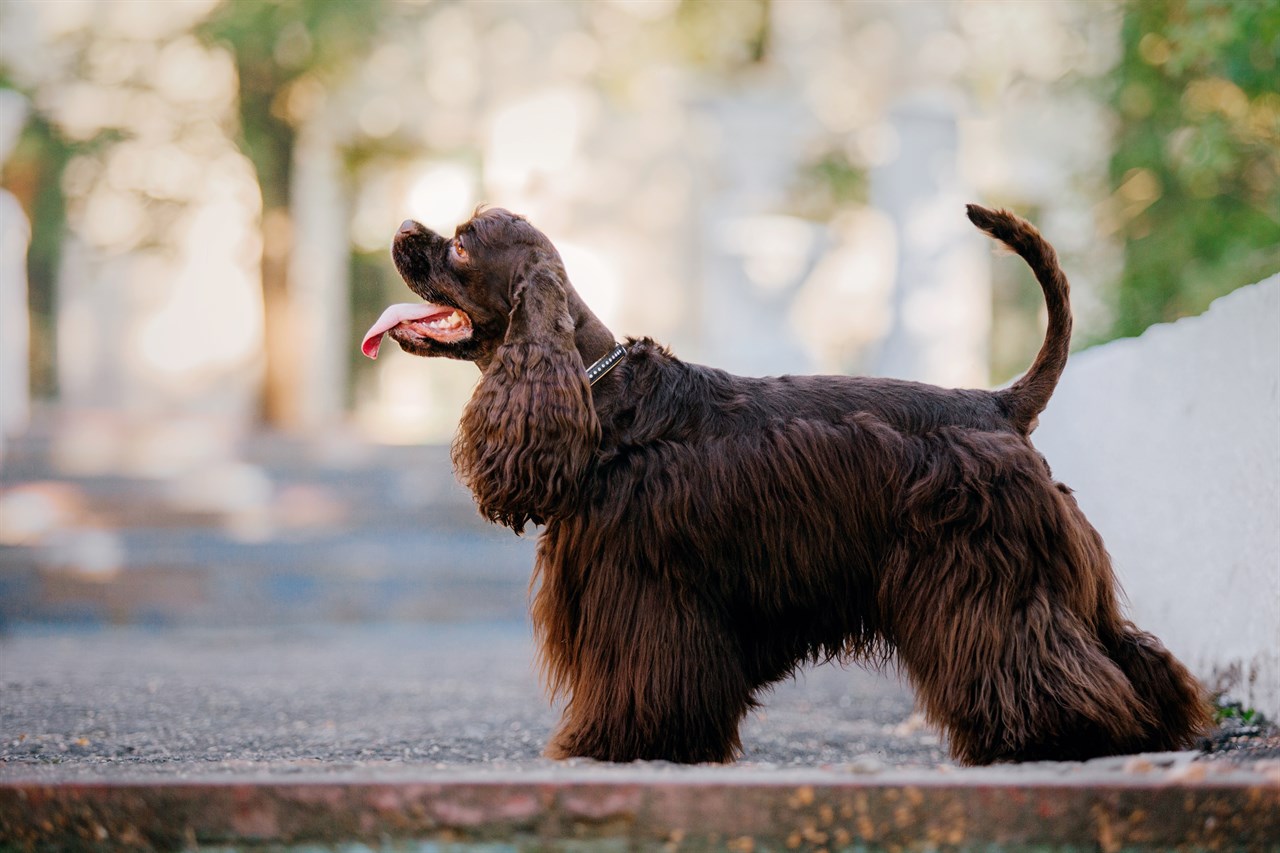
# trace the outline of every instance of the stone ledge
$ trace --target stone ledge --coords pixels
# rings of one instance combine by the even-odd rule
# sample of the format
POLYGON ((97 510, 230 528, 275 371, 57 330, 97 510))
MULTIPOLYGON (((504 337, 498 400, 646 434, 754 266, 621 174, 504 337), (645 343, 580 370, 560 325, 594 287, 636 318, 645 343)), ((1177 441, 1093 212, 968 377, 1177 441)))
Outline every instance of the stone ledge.
POLYGON ((725 849, 742 851, 842 849, 1003 850, 1136 850, 1273 849, 1280 841, 1280 781, 1250 773, 1148 778, 1031 781, 1015 772, 904 774, 890 782, 798 773, 784 775, 695 773, 663 779, 644 773, 575 773, 552 778, 368 781, 109 783, 40 785, 13 781, 0 784, 0 848, 19 850, 207 849, 209 845, 296 846, 367 843, 377 850, 392 842, 420 842, 409 849, 438 849, 437 844, 484 845, 485 849, 725 849))

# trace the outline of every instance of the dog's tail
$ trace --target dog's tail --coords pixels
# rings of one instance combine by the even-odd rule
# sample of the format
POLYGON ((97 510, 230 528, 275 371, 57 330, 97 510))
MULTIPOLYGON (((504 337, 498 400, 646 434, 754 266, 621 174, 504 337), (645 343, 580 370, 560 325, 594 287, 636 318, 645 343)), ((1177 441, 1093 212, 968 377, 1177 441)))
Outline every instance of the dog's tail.
POLYGON ((1043 290, 1048 313, 1047 335, 1029 371, 1009 387, 996 394, 1009 413, 1012 424, 1025 435, 1034 429, 1058 382, 1067 361, 1072 327, 1068 281, 1059 264, 1055 250, 1030 223, 1007 211, 995 211, 969 203, 966 207, 968 217, 977 227, 1021 256, 1032 270, 1043 290))

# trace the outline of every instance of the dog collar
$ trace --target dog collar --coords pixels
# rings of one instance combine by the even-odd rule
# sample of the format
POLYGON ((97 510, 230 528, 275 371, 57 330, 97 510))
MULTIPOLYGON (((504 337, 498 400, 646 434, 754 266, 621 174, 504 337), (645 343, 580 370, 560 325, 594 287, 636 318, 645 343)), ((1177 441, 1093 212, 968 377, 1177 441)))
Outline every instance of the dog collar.
POLYGON ((626 353, 626 348, 621 344, 616 344, 611 351, 587 368, 586 373, 589 385, 593 385, 621 361, 626 353))

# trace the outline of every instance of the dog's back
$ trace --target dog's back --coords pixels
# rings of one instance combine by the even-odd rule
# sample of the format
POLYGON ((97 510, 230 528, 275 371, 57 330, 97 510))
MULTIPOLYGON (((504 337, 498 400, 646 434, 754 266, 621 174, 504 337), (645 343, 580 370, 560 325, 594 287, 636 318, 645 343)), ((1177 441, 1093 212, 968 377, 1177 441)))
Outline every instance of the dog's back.
POLYGON ((617 369, 632 392, 617 400, 602 400, 596 409, 605 434, 604 447, 640 444, 653 440, 690 441, 731 431, 757 431, 781 420, 813 420, 839 424, 855 412, 871 414, 903 433, 918 434, 949 426, 989 431, 1019 432, 998 392, 969 389, 953 389, 889 378, 835 375, 788 375, 773 377, 743 377, 715 368, 684 362, 650 339, 629 340, 627 360, 617 369))
MULTIPOLYGON (((662 410, 647 429, 636 430, 637 412, 624 414, 628 437, 617 436, 623 443, 658 438, 681 440, 699 433, 716 435, 730 428, 760 428, 782 417, 839 422, 853 412, 867 412, 904 433, 919 434, 946 427, 1030 434, 1060 378, 1068 356, 1072 324, 1069 302, 1069 284, 1052 247, 1031 224, 1012 213, 968 205, 970 221, 1026 260, 1043 289, 1049 316, 1045 340, 1030 370, 1009 387, 998 391, 947 388, 892 378, 832 375, 793 375, 759 378, 737 376, 718 369, 682 362, 650 339, 630 340, 623 371, 636 392, 628 403, 661 400, 662 410)), ((607 401, 599 414, 607 435, 614 411, 607 401)))

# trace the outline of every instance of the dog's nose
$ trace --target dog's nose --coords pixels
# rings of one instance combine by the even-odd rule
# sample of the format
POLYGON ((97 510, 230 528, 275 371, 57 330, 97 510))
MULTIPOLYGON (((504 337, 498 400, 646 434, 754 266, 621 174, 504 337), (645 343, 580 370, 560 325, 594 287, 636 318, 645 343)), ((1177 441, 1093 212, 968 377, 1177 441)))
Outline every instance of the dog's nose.
POLYGON ((411 219, 407 219, 399 226, 399 233, 404 234, 414 233, 422 228, 417 222, 411 219))

